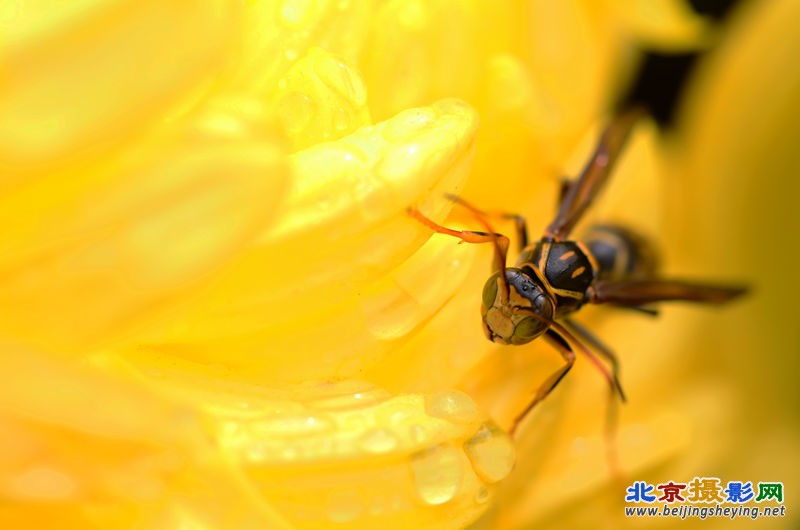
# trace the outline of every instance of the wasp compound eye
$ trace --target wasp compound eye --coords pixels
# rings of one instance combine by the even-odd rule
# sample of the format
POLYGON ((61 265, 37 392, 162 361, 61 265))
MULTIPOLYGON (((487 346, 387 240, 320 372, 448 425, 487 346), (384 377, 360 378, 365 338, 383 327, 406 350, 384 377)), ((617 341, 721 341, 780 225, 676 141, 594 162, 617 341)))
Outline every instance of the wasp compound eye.
POLYGON ((539 318, 528 316, 519 321, 516 326, 510 342, 513 344, 523 344, 531 341, 539 336, 547 330, 549 326, 549 322, 539 318))
POLYGON ((482 299, 482 310, 484 330, 490 340, 506 344, 523 344, 529 342, 543 333, 551 324, 554 311, 553 304, 545 294, 541 285, 517 268, 507 268, 504 272, 508 292, 506 296, 500 296, 500 290, 505 288, 498 273, 492 274, 485 284, 482 299))
POLYGON ((495 305, 495 302, 497 298, 499 278, 499 273, 493 273, 486 282, 483 289, 482 298, 484 312, 495 305))

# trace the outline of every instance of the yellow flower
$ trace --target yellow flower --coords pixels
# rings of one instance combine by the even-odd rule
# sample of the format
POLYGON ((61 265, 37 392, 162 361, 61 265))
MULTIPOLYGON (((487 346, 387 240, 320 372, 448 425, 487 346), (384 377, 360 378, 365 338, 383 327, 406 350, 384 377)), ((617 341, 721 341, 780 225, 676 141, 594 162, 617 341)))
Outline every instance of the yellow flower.
MULTIPOLYGON (((604 459, 602 379, 584 362, 527 421, 515 443, 501 430, 559 360, 546 346, 498 348, 481 337, 476 301, 491 259, 488 251, 430 233, 405 213, 411 203, 441 222, 453 207, 442 194, 460 193, 484 207, 525 213, 534 232, 548 220, 562 171, 574 172, 587 150, 575 146, 602 117, 636 66, 635 42, 676 49, 708 40, 708 27, 678 2, 590 2, 322 1, 177 2, 89 0, 68 3, 13 1, 0 4, 0 430, 0 526, 183 528, 408 528, 519 527, 551 521, 608 519, 622 524, 621 490, 613 484, 604 459)), ((750 197, 768 197, 755 173, 791 172, 790 144, 798 138, 781 106, 796 103, 790 88, 768 97, 769 79, 795 74, 784 70, 797 46, 786 5, 743 16, 713 74, 687 114, 671 160, 649 124, 642 127, 602 203, 592 213, 642 226, 669 250, 669 272, 751 279, 763 272, 756 248, 735 235, 769 243, 770 274, 791 278, 779 231, 738 214, 750 197), (725 124, 726 112, 757 123, 760 142, 744 143, 725 124), (786 35, 787 56, 762 64, 767 34, 786 35), (749 193, 731 190, 729 173, 742 170, 749 193), (738 59, 761 75, 739 81, 738 59), (738 201, 703 202, 718 189, 738 201), (713 80, 732 76, 723 89, 713 80)), ((797 440, 794 426, 772 429, 786 410, 780 400, 764 397, 763 440, 741 431, 735 416, 703 417, 737 398, 751 420, 759 409, 737 392, 792 388, 791 370, 778 371, 792 325, 784 283, 763 281, 754 300, 720 316, 699 310, 671 309, 653 323, 587 309, 587 321, 622 354, 629 398, 617 438, 623 468, 644 478, 667 462, 692 462, 674 473, 714 473, 738 457, 732 450, 715 460, 716 445, 695 445, 696 438, 735 434, 740 451, 789 452, 797 440), (684 380, 688 372, 715 373, 723 365, 725 377, 684 380), (745 377, 753 372, 776 381, 775 386, 745 377), (689 364, 701 352, 709 362, 689 364)), ((758 465, 729 467, 753 480, 792 480, 773 457, 758 465)), ((756 203, 766 219, 788 213, 789 192, 776 198, 783 210, 756 203)), ((455 214, 447 224, 470 224, 469 216, 455 214)))

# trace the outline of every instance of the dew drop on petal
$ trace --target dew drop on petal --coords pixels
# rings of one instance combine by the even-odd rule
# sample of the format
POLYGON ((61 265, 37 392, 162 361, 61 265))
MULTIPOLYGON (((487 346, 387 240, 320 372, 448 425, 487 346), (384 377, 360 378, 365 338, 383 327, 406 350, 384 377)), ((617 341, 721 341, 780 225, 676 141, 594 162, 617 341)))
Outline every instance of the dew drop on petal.
POLYGON ((331 56, 325 56, 314 62, 314 69, 320 80, 324 82, 331 90, 339 94, 354 107, 361 107, 366 103, 367 95, 366 89, 359 75, 345 64, 331 56))
POLYGON ((513 443, 506 433, 494 427, 488 427, 484 425, 476 434, 464 443, 464 449, 475 471, 485 482, 494 483, 506 477, 512 469, 515 461, 515 452, 513 443))
POLYGON ((396 435, 387 429, 379 428, 368 431, 361 436, 358 442, 360 448, 367 452, 377 454, 386 453, 396 448, 398 444, 398 439, 396 435))
POLYGON ((412 455, 411 460, 411 466, 414 483, 418 494, 422 500, 428 504, 437 505, 450 501, 458 492, 461 487, 464 473, 461 455, 457 449, 449 445, 438 445, 412 455))
POLYGON ((333 492, 329 497, 326 507, 327 516, 332 522, 339 523, 346 523, 354 521, 360 517, 364 510, 364 500, 358 491, 350 489, 333 492))
POLYGON ((446 392, 442 392, 427 396, 425 400, 425 408, 428 415, 460 423, 467 423, 476 419, 478 412, 477 407, 472 398, 463 392, 456 390, 451 390, 446 392))

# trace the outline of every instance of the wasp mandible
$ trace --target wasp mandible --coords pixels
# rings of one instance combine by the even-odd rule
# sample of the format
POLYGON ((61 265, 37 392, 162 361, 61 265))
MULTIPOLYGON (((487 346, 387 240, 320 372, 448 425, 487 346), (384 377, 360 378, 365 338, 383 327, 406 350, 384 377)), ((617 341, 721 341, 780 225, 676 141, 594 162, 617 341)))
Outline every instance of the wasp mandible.
POLYGON ((514 222, 521 252, 514 268, 505 266, 509 239, 493 231, 487 219, 488 214, 457 196, 447 196, 473 213, 487 232, 454 230, 437 224, 412 207, 408 213, 436 232, 452 236, 469 243, 491 243, 494 248, 494 271, 484 285, 481 308, 483 328, 488 339, 503 344, 522 345, 542 336, 563 356, 565 364, 543 382, 525 409, 515 417, 511 430, 512 434, 528 413, 553 390, 569 371, 575 362, 574 346, 587 356, 605 376, 612 390, 624 402, 625 398, 618 376, 618 361, 613 352, 570 316, 586 304, 609 304, 656 314, 649 304, 665 301, 686 301, 720 305, 745 293, 746 288, 664 279, 657 277, 653 247, 642 237, 623 226, 603 225, 592 226, 580 241, 569 239, 572 230, 592 203, 607 180, 641 114, 637 109, 618 114, 603 132, 591 157, 576 180, 562 182, 560 203, 555 217, 539 240, 530 245, 525 218, 518 214, 498 214, 514 222), (589 349, 587 344, 611 364, 610 372, 589 349))

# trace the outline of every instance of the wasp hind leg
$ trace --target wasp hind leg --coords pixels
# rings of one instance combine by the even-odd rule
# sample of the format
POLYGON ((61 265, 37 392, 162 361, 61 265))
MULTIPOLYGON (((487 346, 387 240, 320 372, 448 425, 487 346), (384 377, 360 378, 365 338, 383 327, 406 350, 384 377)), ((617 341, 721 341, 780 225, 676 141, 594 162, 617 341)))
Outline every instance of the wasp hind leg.
MULTIPOLYGON (((619 405, 616 401, 613 388, 609 394, 605 424, 606 450, 606 459, 613 474, 618 477, 622 475, 616 441, 619 422, 619 405)), ((584 326, 572 319, 565 319, 565 323, 571 332, 585 342, 592 346, 595 351, 608 361, 611 366, 612 374, 622 402, 626 399, 619 381, 619 360, 613 351, 584 326)))

